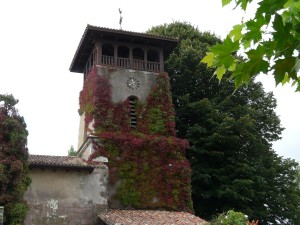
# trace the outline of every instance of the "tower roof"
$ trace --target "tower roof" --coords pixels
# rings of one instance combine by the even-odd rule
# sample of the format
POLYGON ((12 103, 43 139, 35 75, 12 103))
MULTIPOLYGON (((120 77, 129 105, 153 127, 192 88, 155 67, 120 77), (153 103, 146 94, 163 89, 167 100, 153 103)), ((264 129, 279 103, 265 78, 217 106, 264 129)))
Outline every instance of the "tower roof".
POLYGON ((86 63, 94 46, 94 41, 101 38, 110 40, 114 41, 129 42, 133 44, 146 45, 154 46, 163 48, 165 56, 168 56, 178 43, 178 39, 174 38, 167 37, 135 32, 114 29, 99 27, 97 26, 87 25, 74 56, 70 66, 70 72, 76 72, 83 73, 84 69, 86 63))

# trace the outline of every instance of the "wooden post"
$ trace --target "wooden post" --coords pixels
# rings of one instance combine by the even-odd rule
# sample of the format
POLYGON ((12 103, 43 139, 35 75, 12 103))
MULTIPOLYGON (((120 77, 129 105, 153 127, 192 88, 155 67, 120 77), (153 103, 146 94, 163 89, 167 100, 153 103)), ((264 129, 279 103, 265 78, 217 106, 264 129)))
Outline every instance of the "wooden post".
POLYGON ((133 67, 133 52, 132 54, 133 47, 130 46, 129 49, 129 55, 130 65, 130 69, 134 68, 133 67))
POLYGON ((114 66, 119 66, 117 65, 118 51, 118 46, 116 45, 114 45, 114 66))
POLYGON ((97 55, 97 60, 96 65, 101 65, 102 63, 102 45, 101 41, 97 41, 96 43, 97 55))
POLYGON ((142 69, 149 70, 147 60, 148 62, 148 57, 147 56, 148 50, 147 49, 143 49, 144 51, 144 68, 142 69))
POLYGON ((159 53, 159 57, 160 69, 159 67, 160 72, 164 72, 164 60, 163 49, 160 49, 159 53))

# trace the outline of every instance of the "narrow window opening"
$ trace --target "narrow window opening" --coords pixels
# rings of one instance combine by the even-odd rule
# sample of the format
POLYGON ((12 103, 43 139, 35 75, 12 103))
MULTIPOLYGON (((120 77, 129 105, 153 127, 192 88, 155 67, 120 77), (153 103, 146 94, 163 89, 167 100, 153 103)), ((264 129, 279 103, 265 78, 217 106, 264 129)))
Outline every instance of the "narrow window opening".
POLYGON ((136 108, 137 99, 139 99, 135 96, 130 96, 128 99, 130 107, 130 127, 132 128, 136 128, 137 124, 136 108))

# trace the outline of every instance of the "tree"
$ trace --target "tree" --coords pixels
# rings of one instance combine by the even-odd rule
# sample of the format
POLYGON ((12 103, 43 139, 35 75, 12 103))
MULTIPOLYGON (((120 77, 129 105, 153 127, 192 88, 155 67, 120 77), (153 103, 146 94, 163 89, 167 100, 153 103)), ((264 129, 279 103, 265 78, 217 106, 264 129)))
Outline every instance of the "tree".
POLYGON ((0 95, 0 205, 5 207, 4 214, 4 225, 15 225, 22 224, 28 210, 26 203, 22 199, 23 193, 25 192, 31 181, 28 175, 28 159, 27 138, 28 134, 24 120, 18 113, 15 106, 18 102, 12 95, 0 95))
MULTIPOLYGON (((251 78, 262 72, 273 74, 277 86, 279 83, 284 84, 290 81, 297 86, 296 90, 300 92, 300 77, 297 73, 300 68, 300 56, 299 52, 300 48, 300 2, 297 0, 262 0, 258 3, 258 7, 254 18, 236 25, 233 28, 225 39, 223 43, 215 45, 209 48, 209 51, 202 61, 206 63, 210 67, 217 67, 215 73, 218 79, 221 80, 226 71, 232 71, 231 77, 234 81, 236 87, 240 87, 243 84, 249 84, 251 78), (235 54, 240 51, 245 52, 245 58, 237 58, 235 54)), ((236 0, 236 7, 241 7, 245 12, 248 6, 254 0, 236 0)), ((233 1, 231 0, 222 0, 223 7, 233 1)))
POLYGON ((248 224, 247 217, 247 216, 240 212, 236 212, 232 210, 230 210, 226 213, 219 214, 217 218, 216 218, 212 221, 211 221, 209 225, 244 225, 248 224))
POLYGON ((277 105, 272 93, 265 93, 261 83, 250 80, 248 86, 244 86, 234 92, 234 84, 230 79, 220 83, 212 78, 214 71, 200 61, 209 47, 222 42, 210 33, 202 33, 189 24, 177 22, 154 27, 149 31, 150 33, 179 38, 180 43, 166 62, 166 69, 169 74, 176 114, 176 124, 178 136, 182 138, 188 138, 191 146, 187 155, 192 167, 192 193, 194 208, 197 215, 208 220, 218 214, 232 209, 240 211, 248 215, 250 219, 259 219, 263 225, 271 222, 275 224, 281 224, 285 221, 296 222, 299 208, 299 189, 295 185, 295 162, 279 158, 271 148, 271 142, 279 139, 282 130, 279 119, 274 110, 277 105), (284 197, 280 194, 282 190, 290 190, 284 193, 284 197))
POLYGON ((74 149, 73 145, 71 145, 70 149, 68 151, 68 156, 77 156, 77 153, 74 149))

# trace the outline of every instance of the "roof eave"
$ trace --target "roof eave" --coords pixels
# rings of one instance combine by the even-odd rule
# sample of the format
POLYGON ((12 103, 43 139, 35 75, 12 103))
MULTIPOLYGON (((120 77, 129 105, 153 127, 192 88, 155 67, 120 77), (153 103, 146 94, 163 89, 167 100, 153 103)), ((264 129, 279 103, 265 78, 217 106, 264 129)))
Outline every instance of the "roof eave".
POLYGON ((37 168, 46 169, 46 168, 51 169, 60 169, 77 170, 93 172, 95 168, 91 166, 80 166, 64 165, 56 165, 44 164, 40 164, 34 163, 36 164, 29 164, 29 169, 37 168))

